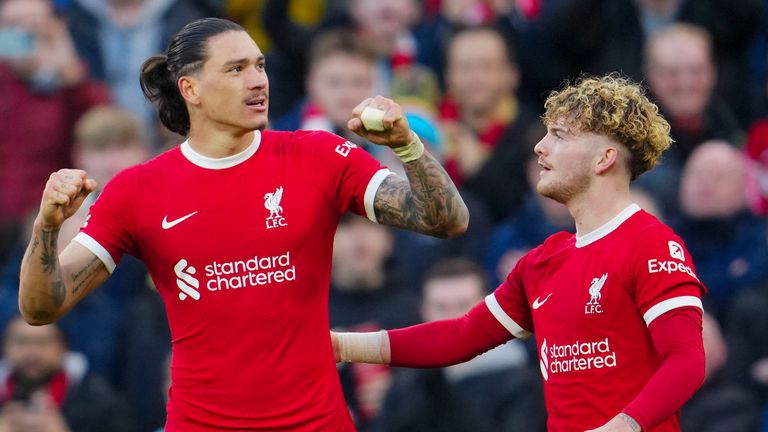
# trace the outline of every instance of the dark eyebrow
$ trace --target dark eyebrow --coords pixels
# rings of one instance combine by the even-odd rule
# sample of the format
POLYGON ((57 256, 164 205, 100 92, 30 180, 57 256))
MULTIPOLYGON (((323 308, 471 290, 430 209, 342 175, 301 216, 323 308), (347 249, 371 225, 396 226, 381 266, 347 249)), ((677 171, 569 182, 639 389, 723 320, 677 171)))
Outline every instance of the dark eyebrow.
MULTIPOLYGON (((224 63, 222 67, 225 68, 235 65, 248 63, 248 59, 246 58, 239 58, 241 59, 236 59, 230 60, 224 63)), ((262 62, 265 60, 265 56, 262 54, 256 58, 256 62, 257 64, 262 62)))

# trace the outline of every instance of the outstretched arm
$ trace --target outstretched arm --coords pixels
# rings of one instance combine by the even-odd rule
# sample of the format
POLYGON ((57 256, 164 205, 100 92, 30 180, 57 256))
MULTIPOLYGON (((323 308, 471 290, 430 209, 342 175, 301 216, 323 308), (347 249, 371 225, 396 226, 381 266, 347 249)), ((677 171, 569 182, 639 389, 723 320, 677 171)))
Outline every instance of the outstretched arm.
POLYGON ((389 225, 439 237, 452 237, 465 233, 469 220, 469 213, 456 187, 439 162, 425 150, 418 137, 411 131, 400 106, 388 99, 379 96, 367 100, 358 105, 353 112, 353 118, 348 122, 348 127, 362 137, 376 144, 391 147, 404 163, 407 180, 395 175, 388 176, 378 188, 374 201, 376 216, 379 222, 389 225), (366 107, 377 108, 385 113, 382 121, 383 131, 366 130, 360 117, 366 107))
POLYGON ((56 320, 70 309, 81 299, 107 278, 109 274, 103 263, 91 251, 76 243, 70 243, 59 255, 58 250, 58 237, 60 228, 64 221, 77 211, 85 198, 96 186, 94 180, 88 180, 84 171, 64 169, 51 175, 45 187, 40 210, 34 224, 32 236, 22 261, 20 276, 19 305, 21 313, 27 322, 34 325, 44 325, 56 320))
POLYGON ((415 367, 419 368, 440 367, 461 363, 510 340, 512 336, 493 316, 485 303, 480 303, 462 317, 450 320, 436 321, 396 330, 365 333, 339 333, 331 332, 331 336, 335 359, 338 361, 351 362, 390 364, 394 366, 415 367))

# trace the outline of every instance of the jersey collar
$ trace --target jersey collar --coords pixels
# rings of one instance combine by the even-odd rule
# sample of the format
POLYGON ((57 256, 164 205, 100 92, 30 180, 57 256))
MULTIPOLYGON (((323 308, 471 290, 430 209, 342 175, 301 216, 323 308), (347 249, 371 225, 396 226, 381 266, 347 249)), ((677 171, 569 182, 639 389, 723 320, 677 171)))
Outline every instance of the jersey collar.
POLYGON ((576 235, 576 242, 575 246, 578 248, 583 247, 595 242, 611 233, 634 214, 641 210, 637 204, 633 203, 620 212, 620 213, 608 222, 591 232, 580 237, 576 235))
POLYGON ((193 150, 189 143, 189 140, 184 141, 180 146, 181 153, 192 163, 203 168, 212 169, 226 169, 237 165, 245 161, 255 154, 259 147, 262 133, 258 130, 254 130, 254 138, 251 144, 243 151, 234 155, 222 158, 211 158, 203 155, 193 150))

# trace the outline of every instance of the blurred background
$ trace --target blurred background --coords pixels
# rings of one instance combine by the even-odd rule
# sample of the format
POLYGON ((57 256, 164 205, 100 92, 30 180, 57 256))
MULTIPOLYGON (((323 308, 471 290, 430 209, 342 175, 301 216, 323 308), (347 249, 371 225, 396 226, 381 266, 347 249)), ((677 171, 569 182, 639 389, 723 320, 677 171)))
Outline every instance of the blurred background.
MULTIPOLYGON (((323 129, 347 137, 396 171, 403 168, 391 152, 361 140, 345 127, 352 108, 366 97, 381 93, 403 105, 409 122, 456 182, 473 215, 467 235, 447 241, 379 226, 353 215, 343 218, 335 238, 329 322, 333 328, 367 331, 459 316, 494 289, 523 254, 557 231, 575 229, 566 207, 537 195, 531 185, 536 173, 533 146, 545 133, 539 119, 547 93, 584 73, 601 74, 615 71, 642 83, 670 123, 675 143, 659 167, 634 181, 635 202, 673 227, 688 245, 701 279, 708 287, 704 333, 708 375, 703 388, 681 411, 684 432, 768 432, 768 0, 0 0, 0 324, 3 340, 0 368, 0 430, 147 432, 161 430, 164 421, 170 339, 163 306, 142 263, 127 256, 107 282, 57 324, 34 329, 17 318, 19 264, 48 174, 64 166, 84 169, 102 186, 117 172, 181 143, 185 139, 163 128, 137 85, 143 59, 163 50, 172 35, 189 21, 206 16, 226 17, 244 25, 266 55, 270 87, 270 129, 323 129), (9 400, 25 401, 23 410, 9 400)), ((343 365, 338 373, 359 431, 545 431, 545 416, 534 343, 513 341, 460 366, 431 370, 392 369, 374 365, 343 365)), ((81 226, 98 190, 62 229, 60 245, 66 245, 81 226)))

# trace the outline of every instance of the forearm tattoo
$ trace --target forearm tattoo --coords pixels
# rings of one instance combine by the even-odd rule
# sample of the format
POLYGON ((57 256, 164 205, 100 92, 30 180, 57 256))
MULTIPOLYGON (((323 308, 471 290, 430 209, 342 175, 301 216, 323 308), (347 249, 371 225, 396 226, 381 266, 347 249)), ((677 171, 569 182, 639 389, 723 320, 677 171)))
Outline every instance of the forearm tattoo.
POLYGON ((42 247, 39 257, 43 272, 48 275, 52 275, 55 279, 49 282, 51 299, 56 306, 61 306, 64 302, 66 295, 66 288, 58 269, 58 239, 59 229, 41 229, 40 236, 35 235, 29 250, 29 256, 32 257, 37 251, 38 247, 42 247))
POLYGON ((468 216, 465 205, 455 186, 439 162, 426 152, 422 157, 405 165, 408 183, 395 176, 388 176, 379 187, 374 202, 377 218, 380 223, 408 229, 427 234, 443 237, 448 234, 447 229, 450 225, 466 223, 468 216))
POLYGON ((630 426, 632 432, 640 432, 643 430, 642 429, 638 422, 628 415, 624 413, 620 413, 619 416, 620 419, 630 426))
MULTIPOLYGON (((54 230, 44 229, 41 231, 42 239, 42 245, 43 249, 40 256, 41 264, 45 273, 50 274, 54 273, 57 268, 58 256, 58 247, 57 243, 59 230, 54 230)), ((35 243, 38 241, 36 237, 33 243, 33 249, 36 248, 35 243)))
POLYGON ((73 284, 72 294, 76 294, 79 290, 88 284, 91 280, 94 274, 98 271, 101 260, 97 257, 94 256, 90 262, 87 265, 77 272, 72 274, 71 276, 73 284))

